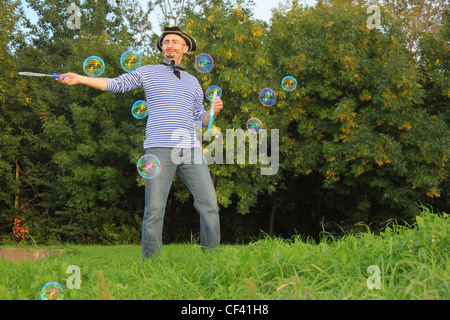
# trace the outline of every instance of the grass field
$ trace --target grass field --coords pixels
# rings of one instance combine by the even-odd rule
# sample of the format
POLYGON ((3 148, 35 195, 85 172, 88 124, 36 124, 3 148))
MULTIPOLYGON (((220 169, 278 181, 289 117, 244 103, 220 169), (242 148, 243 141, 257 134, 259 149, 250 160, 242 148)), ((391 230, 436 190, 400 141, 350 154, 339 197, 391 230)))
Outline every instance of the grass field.
POLYGON ((71 250, 63 254, 34 262, 28 261, 18 262, 0 261, 0 299, 40 299, 41 286, 50 281, 58 281, 64 287, 64 300, 113 299, 117 300, 144 299, 158 300, 163 299, 219 299, 223 300, 250 299, 423 299, 450 299, 449 276, 450 261, 448 254, 450 225, 446 214, 434 214, 425 208, 414 226, 405 227, 392 223, 378 236, 369 231, 356 235, 348 235, 338 239, 325 236, 318 244, 295 237, 289 240, 268 238, 259 240, 247 245, 223 245, 212 253, 204 252, 197 243, 164 245, 162 256, 143 263, 139 246, 94 246, 64 245, 56 247, 71 250), (71 264, 79 267, 81 278, 81 289, 69 289, 67 284, 73 274, 66 271, 71 264), (376 286, 374 279, 379 275, 379 289, 368 286, 367 281, 376 286), (366 272, 370 265, 379 270, 378 274, 366 272))

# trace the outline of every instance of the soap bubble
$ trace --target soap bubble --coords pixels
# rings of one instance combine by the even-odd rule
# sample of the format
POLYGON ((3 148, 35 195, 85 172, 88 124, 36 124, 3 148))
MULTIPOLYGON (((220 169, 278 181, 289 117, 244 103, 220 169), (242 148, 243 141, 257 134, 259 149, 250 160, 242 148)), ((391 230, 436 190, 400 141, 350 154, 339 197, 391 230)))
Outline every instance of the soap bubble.
POLYGON ((297 81, 294 77, 290 76, 287 76, 282 79, 281 84, 282 88, 286 91, 293 91, 297 86, 297 81))
POLYGON ((208 100, 211 101, 214 95, 214 92, 216 92, 218 98, 222 96, 222 90, 219 86, 215 85, 212 86, 210 86, 206 91, 205 95, 208 100))
POLYGON ((252 133, 258 134, 256 133, 258 133, 262 130, 263 126, 262 122, 258 119, 256 118, 252 118, 248 120, 246 125, 248 130, 252 133))
POLYGON ((64 295, 63 292, 63 287, 57 282, 50 282, 46 284, 42 287, 41 294, 41 299, 44 300, 62 300, 64 295))
POLYGON ((207 73, 211 71, 213 67, 213 58, 209 55, 205 53, 202 53, 198 55, 195 60, 195 66, 197 70, 198 71, 202 73, 207 73))
POLYGON ((139 100, 135 102, 132 107, 131 110, 132 115, 137 119, 141 119, 145 118, 148 114, 148 110, 147 103, 143 100, 139 100))
POLYGON ((105 68, 105 64, 103 60, 100 57, 96 56, 90 56, 84 61, 83 65, 83 69, 84 71, 88 76, 95 77, 99 76, 104 72, 105 68))
POLYGON ((265 88, 261 90, 259 95, 259 99, 262 104, 266 106, 273 106, 276 102, 276 95, 274 91, 272 89, 268 88, 265 88))
POLYGON ((137 170, 140 176, 146 179, 153 179, 158 176, 161 170, 161 165, 160 161, 156 156, 148 154, 146 154, 139 159, 137 163, 137 170))
POLYGON ((131 50, 127 50, 122 54, 120 59, 120 63, 124 71, 129 72, 135 70, 141 66, 141 55, 137 52, 131 50))

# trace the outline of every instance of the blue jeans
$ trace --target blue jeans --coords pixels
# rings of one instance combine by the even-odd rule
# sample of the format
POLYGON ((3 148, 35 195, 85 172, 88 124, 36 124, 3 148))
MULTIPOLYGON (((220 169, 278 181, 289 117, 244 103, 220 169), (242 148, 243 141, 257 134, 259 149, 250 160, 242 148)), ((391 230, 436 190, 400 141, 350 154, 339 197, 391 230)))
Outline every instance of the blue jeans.
POLYGON ((220 227, 217 200, 215 190, 208 167, 201 148, 184 149, 178 148, 150 148, 146 150, 146 154, 151 154, 159 158, 161 165, 161 170, 158 176, 153 179, 147 179, 145 186, 145 207, 142 228, 142 254, 144 259, 154 255, 161 253, 163 223, 167 198, 171 187, 175 172, 191 192, 194 198, 194 206, 200 216, 200 244, 204 247, 212 249, 218 245, 220 241, 220 227))

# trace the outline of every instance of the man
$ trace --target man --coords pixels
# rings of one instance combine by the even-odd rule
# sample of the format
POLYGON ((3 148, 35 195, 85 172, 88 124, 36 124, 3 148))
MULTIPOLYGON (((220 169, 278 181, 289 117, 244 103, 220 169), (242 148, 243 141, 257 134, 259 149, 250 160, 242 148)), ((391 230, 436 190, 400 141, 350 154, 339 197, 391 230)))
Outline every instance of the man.
MULTIPOLYGON (((161 172, 155 179, 146 180, 145 191, 145 208, 142 229, 142 252, 144 259, 161 253, 163 221, 166 203, 175 172, 179 176, 194 196, 194 206, 200 216, 200 240, 202 246, 211 249, 220 243, 220 227, 217 200, 210 173, 199 142, 195 134, 195 123, 201 123, 203 127, 208 125, 210 111, 206 112, 203 103, 203 91, 197 79, 182 68, 182 58, 185 53, 196 50, 196 41, 177 26, 165 28, 162 36, 158 39, 157 46, 164 56, 164 61, 158 65, 147 65, 113 79, 107 78, 93 78, 71 73, 62 74, 65 78, 56 80, 68 85, 83 84, 98 89, 115 93, 133 90, 139 87, 143 87, 148 107, 148 115, 144 145, 146 153, 158 157, 161 163, 161 172)), ((218 97, 214 102, 215 116, 223 109, 223 102, 218 97)))

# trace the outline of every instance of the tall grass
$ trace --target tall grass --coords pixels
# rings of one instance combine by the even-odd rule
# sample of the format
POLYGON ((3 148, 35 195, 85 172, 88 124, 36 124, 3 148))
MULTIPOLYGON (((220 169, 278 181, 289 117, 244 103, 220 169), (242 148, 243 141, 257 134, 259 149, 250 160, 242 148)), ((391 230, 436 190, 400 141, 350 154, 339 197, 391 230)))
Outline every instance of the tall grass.
POLYGON ((449 223, 447 214, 435 214, 425 207, 415 225, 405 227, 391 221, 378 236, 369 231, 355 235, 347 235, 341 238, 323 237, 318 244, 295 237, 288 240, 277 238, 265 238, 246 245, 224 245, 212 252, 204 252, 196 243, 164 245, 161 257, 142 262, 140 246, 85 246, 67 245, 61 247, 68 249, 68 253, 36 262, 0 262, 0 299, 40 299, 40 290, 45 283, 56 280, 64 287, 65 299, 116 299, 120 300, 141 299, 359 299, 450 299, 449 276, 449 223), (71 274, 66 273, 68 265, 78 265, 81 272, 81 289, 68 289, 66 283, 71 274), (378 266, 380 270, 380 288, 369 289, 367 268, 372 265, 378 266))

